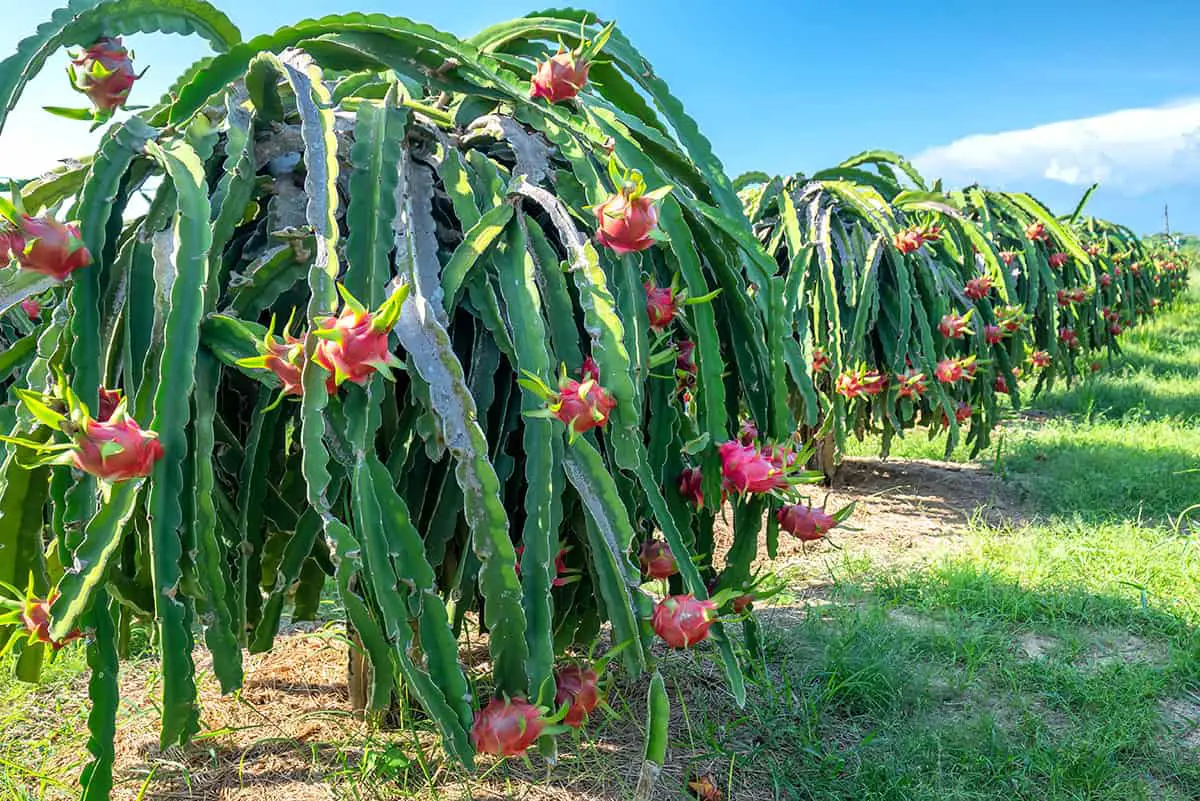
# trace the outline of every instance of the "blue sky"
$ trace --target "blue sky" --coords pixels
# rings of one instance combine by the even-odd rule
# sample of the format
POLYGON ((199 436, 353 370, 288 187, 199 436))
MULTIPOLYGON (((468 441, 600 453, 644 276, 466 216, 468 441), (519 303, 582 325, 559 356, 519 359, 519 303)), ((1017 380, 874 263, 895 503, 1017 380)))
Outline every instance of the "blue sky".
MULTIPOLYGON (((777 0, 593 0, 591 7, 620 24, 698 120, 732 175, 751 168, 777 172, 813 171, 867 148, 893 149, 912 157, 929 177, 944 176, 950 185, 977 180, 999 188, 1029 190, 1060 210, 1070 206, 1093 179, 1103 185, 1089 210, 1146 232, 1160 229, 1163 203, 1171 204, 1173 227, 1200 232, 1200 66, 1192 41, 1200 25, 1200 4, 1184 0, 1127 3, 1116 0, 1010 0, 1004 3, 899 0, 777 0)), ((305 17, 354 10, 403 14, 462 35, 541 6, 505 0, 447 0, 437 3, 369 2, 365 0, 219 0, 247 37, 305 17)), ((55 121, 40 111, 41 104, 79 105, 53 64, 31 87, 0 138, 0 174, 24 174, 88 149, 87 125, 55 121)), ((140 64, 151 68, 139 91, 155 99, 185 65, 206 52, 200 40, 161 36, 131 37, 140 64)), ((25 0, 6 10, 0 52, 7 53, 60 3, 25 0)))

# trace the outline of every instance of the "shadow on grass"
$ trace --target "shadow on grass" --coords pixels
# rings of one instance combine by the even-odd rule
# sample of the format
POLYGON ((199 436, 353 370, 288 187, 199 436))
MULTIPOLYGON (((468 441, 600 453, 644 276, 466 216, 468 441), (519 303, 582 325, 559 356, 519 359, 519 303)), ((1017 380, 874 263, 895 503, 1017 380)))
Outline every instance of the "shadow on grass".
POLYGON ((1200 430, 1180 429, 1164 422, 1145 426, 1095 426, 1084 432, 1069 426, 1049 426, 1032 436, 1019 437, 1004 444, 997 465, 998 472, 1022 493, 1029 505, 1042 515, 1051 518, 1078 517, 1085 520, 1108 522, 1127 521, 1161 522, 1200 500, 1200 430))

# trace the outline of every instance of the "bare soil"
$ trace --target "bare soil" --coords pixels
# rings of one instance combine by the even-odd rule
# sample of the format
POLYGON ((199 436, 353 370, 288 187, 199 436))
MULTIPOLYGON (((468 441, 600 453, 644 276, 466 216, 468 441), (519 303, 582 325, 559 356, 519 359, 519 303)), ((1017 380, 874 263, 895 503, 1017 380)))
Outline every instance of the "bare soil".
MULTIPOLYGON (((789 577, 798 576, 800 586, 820 587, 833 581, 839 563, 864 559, 909 569, 935 562, 954 552, 962 542, 961 534, 973 519, 992 525, 1019 524, 1024 518, 1022 508, 999 478, 981 465, 922 460, 882 460, 874 458, 848 458, 839 470, 833 488, 812 487, 810 494, 811 503, 834 511, 852 503, 856 506, 850 519, 818 543, 804 543, 781 532, 776 560, 771 560, 762 537, 756 564, 778 570, 788 568, 789 577)), ((720 555, 733 543, 729 509, 717 523, 717 550, 720 555)))

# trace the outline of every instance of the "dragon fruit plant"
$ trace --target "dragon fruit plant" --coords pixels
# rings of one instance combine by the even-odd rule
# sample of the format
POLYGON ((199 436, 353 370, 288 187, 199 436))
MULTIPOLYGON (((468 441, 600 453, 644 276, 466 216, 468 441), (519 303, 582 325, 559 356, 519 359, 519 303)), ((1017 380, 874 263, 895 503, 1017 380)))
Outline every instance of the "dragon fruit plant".
POLYGON ((806 435, 828 432, 819 466, 831 474, 847 437, 880 431, 885 455, 893 439, 916 427, 948 428, 947 452, 965 436, 975 453, 987 447, 1002 409, 997 395, 1021 402, 1018 372, 1029 350, 1047 353, 1048 359, 1035 365, 1033 393, 1051 385, 1057 376, 1076 377, 1076 359, 1104 348, 1119 355, 1118 337, 1138 308, 1152 312, 1183 285, 1178 266, 1168 272, 1165 258, 1155 261, 1129 229, 1082 215, 1083 201, 1071 216, 1061 220, 1028 194, 981 190, 946 191, 931 183, 901 156, 873 150, 811 175, 780 178, 751 172, 734 181, 759 242, 772 259, 751 265, 756 280, 779 305, 784 323, 771 339, 782 343, 783 379, 806 435), (1124 313, 1120 320, 1104 319, 1099 311, 1105 304, 1124 313), (984 371, 988 380, 970 381, 966 366, 984 371), (911 379, 918 374, 931 378, 918 389, 911 379), (1061 329, 1075 333, 1060 341, 1061 329))
MULTIPOLYGON (((789 321, 776 299, 785 277, 755 240, 736 191, 696 124, 620 30, 583 11, 551 11, 502 24, 464 40, 397 16, 350 14, 302 22, 245 42, 229 19, 206 0, 70 0, 0 64, 0 125, 39 70, 69 67, 95 122, 108 121, 95 154, 14 184, 15 197, 0 204, 0 322, 13 389, 0 409, 0 583, 30 588, 0 625, 22 678, 35 681, 42 659, 67 642, 82 641, 93 669, 86 798, 105 799, 111 788, 119 667, 131 626, 151 626, 161 655, 161 744, 186 743, 199 729, 193 638, 200 631, 222 690, 241 687, 243 654, 270 650, 284 619, 312 619, 330 583, 372 668, 353 695, 374 712, 389 706, 399 683, 439 728, 447 755, 470 765, 478 755, 554 754, 556 736, 585 723, 599 701, 593 674, 568 668, 606 625, 627 673, 649 669, 661 631, 719 661, 738 703, 745 703, 744 652, 708 606, 752 596, 750 569, 763 531, 773 549, 775 511, 812 479, 778 343, 789 321), (217 52, 180 76, 162 100, 144 96, 127 38, 148 31, 201 35, 217 52), (459 636, 472 625, 489 631, 490 673, 468 677, 458 658, 459 636), (713 563, 714 524, 724 495, 733 505, 735 544, 719 573, 713 563), (672 611, 639 587, 643 567, 688 600, 672 611), (727 450, 747 418, 757 439, 736 466, 727 450)), ((743 600, 737 620, 754 643, 754 619, 743 600)))

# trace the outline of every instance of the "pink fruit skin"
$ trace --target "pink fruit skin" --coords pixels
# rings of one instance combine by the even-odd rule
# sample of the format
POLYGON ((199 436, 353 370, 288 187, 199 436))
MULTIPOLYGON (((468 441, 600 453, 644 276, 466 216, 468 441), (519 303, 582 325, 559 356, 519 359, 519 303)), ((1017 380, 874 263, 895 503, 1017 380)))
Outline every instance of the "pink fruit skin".
POLYGON ((9 233, 8 246, 12 248, 21 268, 49 276, 61 281, 66 279, 73 271, 89 265, 93 259, 83 243, 78 228, 74 225, 60 223, 52 218, 23 216, 19 233, 9 233))
POLYGON ((986 325, 984 328, 984 338, 986 343, 992 345, 998 344, 1003 339, 1003 332, 1000 326, 996 325, 986 325))
POLYGON ((594 670, 577 665, 568 665, 556 671, 556 691, 555 702, 557 707, 568 704, 568 711, 562 723, 575 728, 580 728, 585 720, 599 704, 598 676, 594 670))
POLYGON ((741 493, 765 493, 788 486, 780 470, 769 457, 756 448, 742 445, 736 441, 727 441, 720 446, 719 451, 722 462, 722 472, 725 483, 729 488, 741 493))
POLYGON ((661 601, 655 608, 651 622, 655 633, 672 648, 687 648, 707 638, 712 620, 711 614, 716 608, 713 602, 706 600, 702 601, 689 594, 671 596, 661 601))
POLYGON ((964 291, 968 298, 976 300, 982 299, 988 295, 992 287, 991 280, 985 276, 981 276, 967 281, 964 291))
POLYGON ((657 225, 658 213, 653 200, 645 195, 631 200, 625 192, 618 192, 597 206, 595 210, 598 228, 596 236, 598 242, 620 255, 643 251, 655 244, 651 235, 657 225))
POLYGON ((31 321, 36 321, 40 315, 41 307, 39 303, 32 298, 27 298, 20 303, 22 309, 31 321))
POLYGON ((600 379, 600 374, 599 367, 593 357, 589 355, 584 361, 581 367, 581 380, 590 380, 598 382, 600 379))
POLYGON ((55 592, 46 600, 32 599, 25 603, 21 616, 21 620, 27 632, 33 635, 38 642, 51 646, 52 650, 57 651, 72 641, 78 639, 83 635, 77 628, 59 640, 52 639, 49 632, 51 621, 50 610, 58 596, 55 592))
POLYGON ((662 331, 670 325, 678 312, 678 308, 674 290, 670 288, 658 288, 648 281, 645 286, 648 317, 651 329, 655 331, 662 331))
MULTIPOLYGON (((365 384, 378 369, 377 365, 387 363, 389 359, 388 331, 374 331, 374 315, 347 308, 337 317, 326 317, 318 321, 319 329, 336 331, 339 339, 320 339, 313 359, 321 366, 337 377, 360 384, 365 384)), ((342 383, 335 378, 335 383, 342 383)))
POLYGON ((703 479, 701 469, 693 467, 684 469, 680 476, 679 491, 682 496, 690 501, 698 508, 703 508, 704 498, 702 487, 703 479))
POLYGON ((303 390, 302 379, 302 366, 299 361, 302 357, 302 349, 296 346, 303 346, 303 340, 289 335, 281 342, 273 340, 265 346, 269 352, 266 356, 266 367, 280 380, 283 395, 302 395, 303 390))
POLYGON ((599 383, 591 382, 585 396, 580 397, 581 383, 571 378, 561 389, 557 400, 558 408, 555 415, 558 419, 579 434, 595 428, 604 426, 607 422, 610 414, 616 405, 616 401, 599 383))
POLYGON ((571 52, 560 52, 540 63, 531 79, 530 98, 544 98, 551 103, 556 103, 576 97, 587 81, 590 64, 575 57, 571 52))
POLYGON ((505 756, 516 756, 523 753, 536 742, 545 726, 539 710, 520 697, 506 701, 494 697, 487 706, 475 713, 471 734, 471 740, 477 752, 505 756))
POLYGON ((138 76, 134 68, 128 52, 123 46, 119 37, 111 38, 106 37, 98 40, 84 51, 74 62, 75 88, 87 95, 98 110, 109 111, 123 107, 138 76))
POLYGON ((96 419, 100 422, 104 422, 108 421, 117 408, 122 398, 122 394, 120 390, 116 390, 101 388, 99 390, 99 407, 96 419))
POLYGON ((776 513, 777 520, 783 530, 803 541, 812 541, 820 539, 832 528, 836 526, 834 518, 823 511, 803 504, 795 504, 782 507, 776 513))
POLYGON ((945 383, 955 383, 964 377, 964 371, 962 366, 957 360, 951 359, 946 359, 939 362, 935 369, 935 375, 940 382, 945 383))
POLYGON ((644 542, 639 553, 639 561, 644 575, 651 579, 659 580, 668 578, 678 572, 678 567, 674 556, 666 542, 651 539, 644 542))
POLYGON ((74 463, 80 469, 101 479, 116 482, 149 475, 154 465, 163 455, 163 448, 157 439, 149 436, 132 418, 126 418, 118 422, 88 420, 83 431, 77 435, 77 448, 73 453, 74 463), (122 447, 121 451, 104 458, 101 452, 102 445, 111 441, 122 447))

